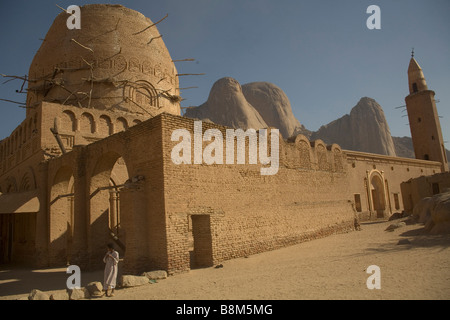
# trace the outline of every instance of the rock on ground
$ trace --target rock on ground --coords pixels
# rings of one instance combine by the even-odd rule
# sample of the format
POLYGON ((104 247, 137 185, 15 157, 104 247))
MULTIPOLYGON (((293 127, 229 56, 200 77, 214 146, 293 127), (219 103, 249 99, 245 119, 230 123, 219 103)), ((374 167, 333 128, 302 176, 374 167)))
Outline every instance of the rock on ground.
POLYGON ((166 279, 167 277, 167 272, 163 270, 159 270, 155 271, 145 272, 141 275, 146 277, 150 280, 159 280, 166 279))
POLYGON ((407 239, 402 239, 398 241, 397 245, 408 245, 412 243, 407 239))
POLYGON ((33 289, 30 293, 28 297, 28 300, 49 300, 50 298, 48 294, 37 289, 33 289))
POLYGON ((390 221, 397 220, 403 218, 404 214, 404 212, 396 212, 390 216, 388 220, 390 221))
POLYGON ((413 217, 420 222, 425 223, 425 230, 432 234, 450 233, 450 190, 446 190, 445 192, 435 195, 431 197, 424 198, 414 207, 413 212, 413 217))
POLYGON ((433 205, 433 201, 431 197, 428 197, 421 199, 413 209, 413 218, 417 221, 421 223, 426 223, 431 217, 431 208, 433 205))
POLYGON ((397 222, 399 223, 395 223, 388 226, 385 230, 386 231, 392 232, 393 231, 396 229, 406 226, 406 223, 404 222, 397 222))
POLYGON ((86 288, 82 288, 78 289, 74 288, 76 289, 69 289, 68 291, 70 300, 77 300, 90 298, 90 296, 89 292, 86 288))
POLYGON ((123 287, 132 287, 139 286, 147 284, 149 284, 149 279, 145 276, 124 275, 123 275, 121 281, 122 288, 123 287))
POLYGON ((99 297, 103 296, 103 286, 101 282, 90 282, 86 287, 87 291, 88 290, 91 297, 99 297))
POLYGON ((50 296, 50 300, 69 300, 69 295, 67 291, 68 290, 57 290, 59 291, 55 291, 51 292, 50 296))

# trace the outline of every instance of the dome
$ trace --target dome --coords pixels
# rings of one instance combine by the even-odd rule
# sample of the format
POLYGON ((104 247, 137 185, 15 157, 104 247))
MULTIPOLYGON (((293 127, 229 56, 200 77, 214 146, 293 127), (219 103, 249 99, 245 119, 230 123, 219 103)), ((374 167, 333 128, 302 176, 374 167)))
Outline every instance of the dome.
POLYGON ((142 114, 153 116, 164 111, 174 114, 180 114, 178 80, 176 68, 156 26, 151 26, 153 21, 138 12, 119 5, 94 4, 81 6, 81 29, 69 29, 66 24, 69 14, 62 11, 55 19, 32 62, 29 71, 29 83, 27 101, 27 106, 34 107, 42 101, 46 101, 102 110, 142 114))

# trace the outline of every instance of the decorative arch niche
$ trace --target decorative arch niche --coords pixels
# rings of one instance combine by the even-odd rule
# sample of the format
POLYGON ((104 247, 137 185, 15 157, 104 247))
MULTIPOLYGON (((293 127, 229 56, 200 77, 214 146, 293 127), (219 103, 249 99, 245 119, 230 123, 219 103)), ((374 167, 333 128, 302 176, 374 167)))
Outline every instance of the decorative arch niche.
POLYGON ((139 106, 143 108, 150 107, 159 108, 159 103, 158 94, 156 90, 153 85, 149 82, 144 80, 138 80, 135 82, 131 82, 124 86, 124 98, 129 99, 133 102, 139 106))
POLYGON ((383 173, 377 170, 373 170, 369 176, 368 190, 371 201, 370 202, 372 211, 377 212, 377 218, 382 218, 387 208, 386 188, 384 180, 383 173))

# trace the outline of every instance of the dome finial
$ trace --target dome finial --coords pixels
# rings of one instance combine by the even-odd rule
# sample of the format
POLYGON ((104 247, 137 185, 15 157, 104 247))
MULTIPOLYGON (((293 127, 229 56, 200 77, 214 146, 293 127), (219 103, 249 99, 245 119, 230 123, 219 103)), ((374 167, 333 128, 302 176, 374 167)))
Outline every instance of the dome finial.
POLYGON ((414 48, 412 48, 411 57, 412 58, 414 58, 414 48))

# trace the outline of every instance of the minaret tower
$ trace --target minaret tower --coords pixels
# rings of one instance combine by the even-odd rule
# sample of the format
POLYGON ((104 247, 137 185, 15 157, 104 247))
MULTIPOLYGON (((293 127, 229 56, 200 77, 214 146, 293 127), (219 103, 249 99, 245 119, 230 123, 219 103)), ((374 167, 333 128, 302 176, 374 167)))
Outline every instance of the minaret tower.
POLYGON ((409 90, 410 94, 405 98, 410 127, 415 155, 417 159, 427 160, 441 162, 442 164, 441 170, 444 172, 449 170, 439 118, 437 111, 435 99, 435 92, 428 89, 427 84, 422 69, 414 58, 414 51, 413 51, 408 70, 409 90))

